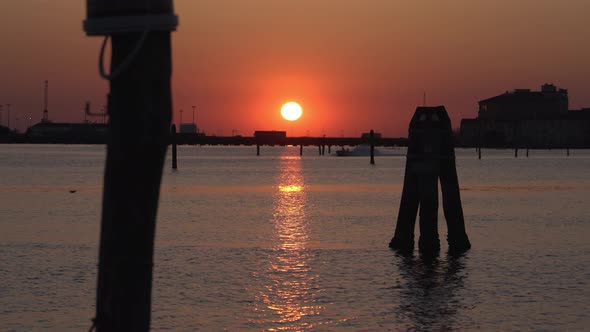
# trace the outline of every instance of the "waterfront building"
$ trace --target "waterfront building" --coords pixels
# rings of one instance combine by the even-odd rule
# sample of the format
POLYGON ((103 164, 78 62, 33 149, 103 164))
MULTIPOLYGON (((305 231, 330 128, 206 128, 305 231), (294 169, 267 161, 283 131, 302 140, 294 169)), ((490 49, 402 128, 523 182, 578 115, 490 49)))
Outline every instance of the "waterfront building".
POLYGON ((460 137, 461 145, 469 147, 481 146, 488 147, 554 148, 565 147, 590 147, 590 109, 569 110, 568 90, 564 89, 559 89, 552 84, 544 84, 539 91, 532 91, 528 89, 517 89, 479 102, 479 108, 478 117, 474 119, 465 119, 461 120, 460 137))
POLYGON ((47 121, 42 121, 29 128, 26 133, 28 140, 32 142, 49 143, 102 143, 106 142, 108 130, 108 124, 90 123, 58 123, 47 121))

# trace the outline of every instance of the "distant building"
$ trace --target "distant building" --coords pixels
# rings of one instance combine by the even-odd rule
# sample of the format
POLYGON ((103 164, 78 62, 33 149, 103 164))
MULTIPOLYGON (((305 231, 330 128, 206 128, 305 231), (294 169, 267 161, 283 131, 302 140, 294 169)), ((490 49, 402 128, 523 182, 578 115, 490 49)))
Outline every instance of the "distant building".
POLYGON ((193 133, 193 134, 198 132, 198 130, 197 126, 193 123, 182 123, 184 124, 180 124, 179 132, 182 133, 193 133))
POLYGON ((259 138, 265 139, 266 138, 277 139, 281 139, 286 138, 286 131, 255 131, 254 136, 254 137, 259 138))
POLYGON ((56 123, 48 121, 43 121, 34 125, 27 130, 26 134, 29 140, 33 142, 62 143, 102 143, 106 142, 108 131, 108 124, 78 123, 56 123))
POLYGON ((504 147, 521 147, 540 148, 563 147, 590 147, 590 109, 585 109, 574 111, 569 109, 568 94, 566 89, 559 89, 551 84, 544 84, 539 92, 526 89, 519 89, 480 101, 478 117, 474 119, 465 119, 461 120, 460 138, 461 144, 465 146, 504 147))
POLYGON ((0 125, 0 142, 3 142, 7 141, 11 133, 9 128, 4 126, 0 125))
POLYGON ((276 144, 281 145, 285 143, 286 137, 286 131, 255 131, 254 136, 257 144, 263 144, 272 145, 276 144))
POLYGON ((568 111, 568 93, 566 89, 557 89, 553 84, 544 84, 540 91, 532 91, 528 89, 517 89, 479 102, 479 111, 478 118, 483 119, 508 120, 553 118, 565 115, 568 111))

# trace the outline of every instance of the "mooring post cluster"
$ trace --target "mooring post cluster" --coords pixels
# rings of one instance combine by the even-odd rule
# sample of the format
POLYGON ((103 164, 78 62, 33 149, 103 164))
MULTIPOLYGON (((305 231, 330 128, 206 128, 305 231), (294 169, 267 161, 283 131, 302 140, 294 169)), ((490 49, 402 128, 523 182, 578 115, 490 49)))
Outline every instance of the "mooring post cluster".
POLYGON ((420 230, 419 247, 420 252, 424 254, 431 254, 438 253, 440 249, 440 242, 438 232, 438 183, 440 179, 443 202, 444 215, 447 223, 449 252, 462 252, 468 250, 471 246, 465 228, 456 167, 451 122, 443 105, 436 107, 418 107, 410 123, 406 166, 403 189, 395 233, 389 245, 393 249, 405 252, 412 252, 414 248, 414 231, 417 213, 419 208, 419 226, 420 230))

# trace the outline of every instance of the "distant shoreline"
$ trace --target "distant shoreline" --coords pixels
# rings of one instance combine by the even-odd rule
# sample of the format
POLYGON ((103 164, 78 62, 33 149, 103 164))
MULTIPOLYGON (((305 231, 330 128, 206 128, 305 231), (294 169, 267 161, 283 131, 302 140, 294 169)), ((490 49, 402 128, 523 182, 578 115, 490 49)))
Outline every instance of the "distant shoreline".
MULTIPOLYGON (((176 141, 178 145, 222 145, 245 146, 261 145, 272 146, 286 146, 290 145, 297 146, 353 146, 361 144, 369 144, 370 140, 366 138, 346 137, 288 137, 272 138, 266 137, 262 138, 251 136, 207 136, 199 134, 189 133, 180 133, 176 135, 176 141)), ((76 137, 61 135, 42 137, 31 137, 25 134, 12 134, 11 136, 0 138, 0 143, 5 144, 106 144, 108 139, 105 134, 101 137, 76 137)), ((407 146, 407 138, 379 138, 374 140, 375 146, 384 146, 389 147, 398 146, 403 147, 407 146)))

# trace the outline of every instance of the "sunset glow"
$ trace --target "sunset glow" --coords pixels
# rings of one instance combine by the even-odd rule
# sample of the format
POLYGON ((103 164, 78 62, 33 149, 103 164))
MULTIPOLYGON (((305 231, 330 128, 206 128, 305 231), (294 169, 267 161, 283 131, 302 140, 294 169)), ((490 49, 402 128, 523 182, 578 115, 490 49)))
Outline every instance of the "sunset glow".
MULTIPOLYGON (((590 95, 587 88, 590 73, 587 19, 588 1, 572 0, 566 3, 534 0, 485 2, 460 0, 450 3, 430 0, 425 2, 375 1, 250 1, 176 0, 173 4, 182 24, 174 34, 172 90, 176 119, 183 108, 183 120, 192 120, 191 106, 197 105, 196 123, 206 134, 229 135, 233 132, 249 137, 255 130, 287 128, 279 110, 288 101, 300 102, 306 114, 296 121, 296 128, 301 134, 356 137, 372 128, 386 137, 407 136, 407 126, 417 105, 422 105, 425 91, 428 105, 446 105, 454 127, 459 127, 461 119, 476 117, 478 101, 517 88, 536 88, 545 81, 569 89, 571 110, 590 107, 590 95)), ((83 105, 90 100, 93 111, 100 112, 107 103, 108 83, 98 77, 96 65, 102 39, 85 37, 80 24, 86 12, 85 1, 1 1, 0 6, 5 26, 20 26, 18 35, 11 29, 2 30, 3 52, 0 67, 3 77, 0 92, 0 104, 4 105, 3 124, 7 125, 6 103, 12 104, 11 125, 23 132, 42 118, 43 82, 49 80, 49 120, 56 122, 79 122, 84 120, 83 105)))
POLYGON ((293 121, 297 120, 301 117, 302 113, 302 109, 300 105, 298 103, 294 102, 289 102, 285 104, 284 104, 281 109, 281 114, 283 118, 289 121, 293 121))

